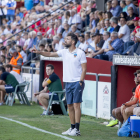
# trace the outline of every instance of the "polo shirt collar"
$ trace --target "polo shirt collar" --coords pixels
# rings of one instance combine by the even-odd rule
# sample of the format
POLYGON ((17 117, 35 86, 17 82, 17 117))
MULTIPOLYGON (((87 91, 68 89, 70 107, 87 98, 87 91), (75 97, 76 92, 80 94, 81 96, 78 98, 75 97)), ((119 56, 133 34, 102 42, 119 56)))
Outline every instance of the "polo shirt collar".
POLYGON ((70 52, 69 49, 67 49, 68 53, 74 54, 77 53, 78 48, 77 48, 72 52, 70 52))

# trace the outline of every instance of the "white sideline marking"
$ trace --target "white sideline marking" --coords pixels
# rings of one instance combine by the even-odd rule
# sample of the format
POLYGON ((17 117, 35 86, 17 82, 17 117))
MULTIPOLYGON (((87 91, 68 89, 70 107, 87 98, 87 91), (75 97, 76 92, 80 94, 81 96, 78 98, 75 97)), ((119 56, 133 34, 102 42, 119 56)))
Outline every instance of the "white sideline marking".
POLYGON ((22 123, 22 122, 11 119, 4 117, 0 116, 0 118, 14 122, 22 125, 32 129, 37 130, 41 132, 47 133, 55 136, 63 138, 67 140, 74 140, 74 139, 66 137, 67 136, 64 136, 54 133, 41 129, 40 129, 36 127, 31 126, 25 123, 22 123))

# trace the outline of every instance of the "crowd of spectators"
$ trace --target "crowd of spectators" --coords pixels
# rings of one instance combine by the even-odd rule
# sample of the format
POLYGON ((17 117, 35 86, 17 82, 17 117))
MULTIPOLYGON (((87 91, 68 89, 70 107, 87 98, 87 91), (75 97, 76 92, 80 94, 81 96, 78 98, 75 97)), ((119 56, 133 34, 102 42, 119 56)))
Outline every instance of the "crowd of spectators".
POLYGON ((112 61, 114 55, 140 55, 140 47, 139 49, 140 36, 139 29, 140 31, 139 9, 136 2, 132 0, 108 0, 105 5, 106 12, 98 11, 96 4, 96 0, 92 0, 88 1, 86 0, 78 1, 80 0, 70 1, 63 1, 56 5, 54 2, 50 2, 47 6, 45 0, 41 0, 34 3, 34 7, 29 10, 25 7, 16 8, 16 0, 2 0, 0 3, 0 64, 2 65, 11 64, 14 69, 19 69, 24 63, 29 62, 34 58, 39 59, 32 51, 32 48, 35 47, 39 50, 43 51, 54 52, 65 48, 65 39, 68 33, 72 32, 77 35, 78 39, 76 46, 77 48, 81 49, 86 53, 87 57, 92 57, 90 58, 112 61), (12 52, 17 53, 15 57, 12 52), (22 29, 26 29, 24 31, 20 32, 22 29), (14 61, 11 61, 13 57, 14 61), (25 28, 29 26, 29 28, 25 28), (14 36, 12 35, 17 34, 14 36))

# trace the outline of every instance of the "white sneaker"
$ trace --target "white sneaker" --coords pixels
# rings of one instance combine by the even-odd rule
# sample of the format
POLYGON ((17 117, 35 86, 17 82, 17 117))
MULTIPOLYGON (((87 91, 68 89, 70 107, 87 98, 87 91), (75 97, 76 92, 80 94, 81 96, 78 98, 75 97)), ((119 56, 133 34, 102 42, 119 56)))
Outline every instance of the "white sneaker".
POLYGON ((0 105, 1 107, 3 104, 3 102, 1 102, 0 105))
POLYGON ((71 136, 81 136, 80 131, 79 129, 79 131, 75 128, 73 129, 72 130, 68 135, 71 136))
POLYGON ((39 115, 43 116, 41 115, 46 115, 47 111, 45 109, 42 114, 39 115))
POLYGON ((68 130, 62 133, 62 135, 69 135, 69 134, 72 130, 72 128, 69 128, 68 130))

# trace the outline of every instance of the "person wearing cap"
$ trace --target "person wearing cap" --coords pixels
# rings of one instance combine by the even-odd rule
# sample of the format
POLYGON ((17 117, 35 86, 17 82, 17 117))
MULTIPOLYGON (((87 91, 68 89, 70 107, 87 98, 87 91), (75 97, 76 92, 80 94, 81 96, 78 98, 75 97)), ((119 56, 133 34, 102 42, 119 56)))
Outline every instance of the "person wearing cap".
POLYGON ((21 67, 23 64, 23 58, 21 54, 17 52, 17 50, 13 48, 12 47, 9 51, 12 57, 10 63, 12 65, 13 69, 13 71, 18 72, 16 73, 20 74, 21 67))
POLYGON ((0 94, 1 98, 0 102, 0 106, 3 105, 4 101, 4 97, 6 93, 10 93, 9 94, 15 91, 16 86, 19 84, 15 77, 11 74, 9 72, 5 72, 5 68, 1 66, 0 67, 0 94))
POLYGON ((108 41, 108 44, 107 49, 105 49, 103 54, 98 55, 97 59, 105 60, 112 61, 113 57, 113 55, 117 53, 121 54, 123 50, 123 41, 122 40, 118 38, 118 33, 116 32, 112 32, 111 35, 111 39, 112 40, 108 41))
POLYGON ((41 32, 37 32, 37 39, 36 48, 39 49, 40 42, 42 41, 43 37, 42 38, 42 33, 41 32))
POLYGON ((94 38, 94 41, 89 44, 87 41, 86 44, 88 45, 88 49, 89 48, 95 52, 97 52, 102 49, 104 42, 104 40, 102 40, 101 35, 99 32, 100 31, 97 32, 92 34, 92 38, 94 38))
POLYGON ((132 31, 131 36, 134 36, 138 31, 139 33, 140 25, 140 21, 139 17, 136 17, 133 19, 135 28, 133 32, 132 31))
MULTIPOLYGON (((90 53, 89 57, 94 58, 96 58, 96 55, 98 60, 98 55, 105 53, 104 52, 108 47, 107 48, 108 44, 108 43, 111 39, 110 38, 110 32, 104 31, 103 35, 104 43, 102 47, 99 51, 94 52, 93 48, 92 51, 93 49, 92 53, 90 53)), ((94 37, 94 36, 93 35, 93 37, 94 37)), ((89 46, 89 48, 90 48, 90 47, 89 46)))

